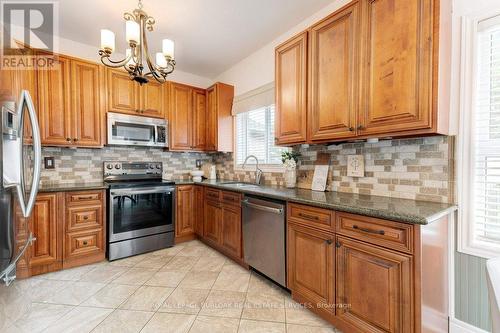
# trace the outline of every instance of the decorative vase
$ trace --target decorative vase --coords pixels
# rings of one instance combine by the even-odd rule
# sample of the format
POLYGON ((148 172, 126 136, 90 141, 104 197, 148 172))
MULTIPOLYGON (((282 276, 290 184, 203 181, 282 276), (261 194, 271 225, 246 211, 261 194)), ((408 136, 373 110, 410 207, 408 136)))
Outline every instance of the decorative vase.
POLYGON ((285 182, 285 186, 288 188, 295 188, 296 184, 296 169, 286 169, 284 173, 285 182))

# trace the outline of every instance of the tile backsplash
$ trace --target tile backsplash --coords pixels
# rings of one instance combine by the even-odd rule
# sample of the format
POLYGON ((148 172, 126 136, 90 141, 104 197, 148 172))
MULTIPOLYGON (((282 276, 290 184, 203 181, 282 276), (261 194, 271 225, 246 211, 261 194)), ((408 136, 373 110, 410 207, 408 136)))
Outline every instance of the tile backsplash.
MULTIPOLYGON (((454 202, 454 137, 435 136, 422 138, 383 140, 376 143, 359 142, 328 145, 322 144, 306 146, 297 146, 293 148, 301 153, 298 165, 298 177, 297 186, 303 188, 311 188, 315 162, 319 153, 330 154, 330 168, 327 185, 327 191, 334 191, 376 195, 439 202, 454 202), (365 177, 347 177, 347 159, 348 155, 363 155, 365 163, 365 177)), ((56 169, 42 170, 42 184, 57 182, 65 183, 103 181, 103 161, 160 161, 164 163, 164 179, 190 179, 189 172, 195 168, 195 160, 200 159, 205 163, 215 164, 219 178, 243 181, 253 181, 254 174, 252 168, 248 171, 242 171, 234 168, 233 153, 187 153, 167 152, 156 148, 120 147, 107 147, 98 149, 43 148, 43 156, 54 156, 56 169)), ((282 172, 264 173, 263 180, 266 185, 285 185, 282 172)))

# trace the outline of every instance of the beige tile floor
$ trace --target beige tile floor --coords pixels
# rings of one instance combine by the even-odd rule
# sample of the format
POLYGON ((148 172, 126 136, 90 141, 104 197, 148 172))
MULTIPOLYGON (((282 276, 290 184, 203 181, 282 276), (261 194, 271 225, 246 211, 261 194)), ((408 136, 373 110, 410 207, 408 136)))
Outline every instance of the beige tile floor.
POLYGON ((174 247, 109 263, 105 262, 16 281, 11 287, 0 286, 0 332, 205 332, 305 332, 310 333, 337 332, 332 326, 293 301, 288 293, 254 272, 249 272, 199 241, 191 241, 174 247))

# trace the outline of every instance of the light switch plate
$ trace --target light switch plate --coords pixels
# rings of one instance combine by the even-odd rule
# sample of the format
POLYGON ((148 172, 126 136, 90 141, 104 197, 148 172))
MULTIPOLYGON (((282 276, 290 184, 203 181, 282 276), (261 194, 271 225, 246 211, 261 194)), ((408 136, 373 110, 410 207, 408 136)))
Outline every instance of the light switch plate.
POLYGON ((350 155, 348 156, 347 167, 347 176, 352 177, 364 177, 364 156, 362 155, 350 155))

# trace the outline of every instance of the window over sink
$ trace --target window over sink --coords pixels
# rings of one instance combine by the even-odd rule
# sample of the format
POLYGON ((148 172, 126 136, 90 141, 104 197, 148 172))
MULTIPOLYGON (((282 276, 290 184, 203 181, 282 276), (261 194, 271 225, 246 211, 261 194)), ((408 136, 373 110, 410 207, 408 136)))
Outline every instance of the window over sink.
MULTIPOLYGON (((235 116, 235 154, 234 158, 235 168, 241 170, 243 164, 247 156, 252 155, 257 156, 259 163, 259 167, 264 171, 282 171, 281 153, 290 149, 286 147, 280 147, 275 145, 275 115, 274 92, 274 84, 269 84, 248 93, 242 96, 236 97, 233 112, 235 116)), ((247 164, 256 164, 252 158, 247 164)))

